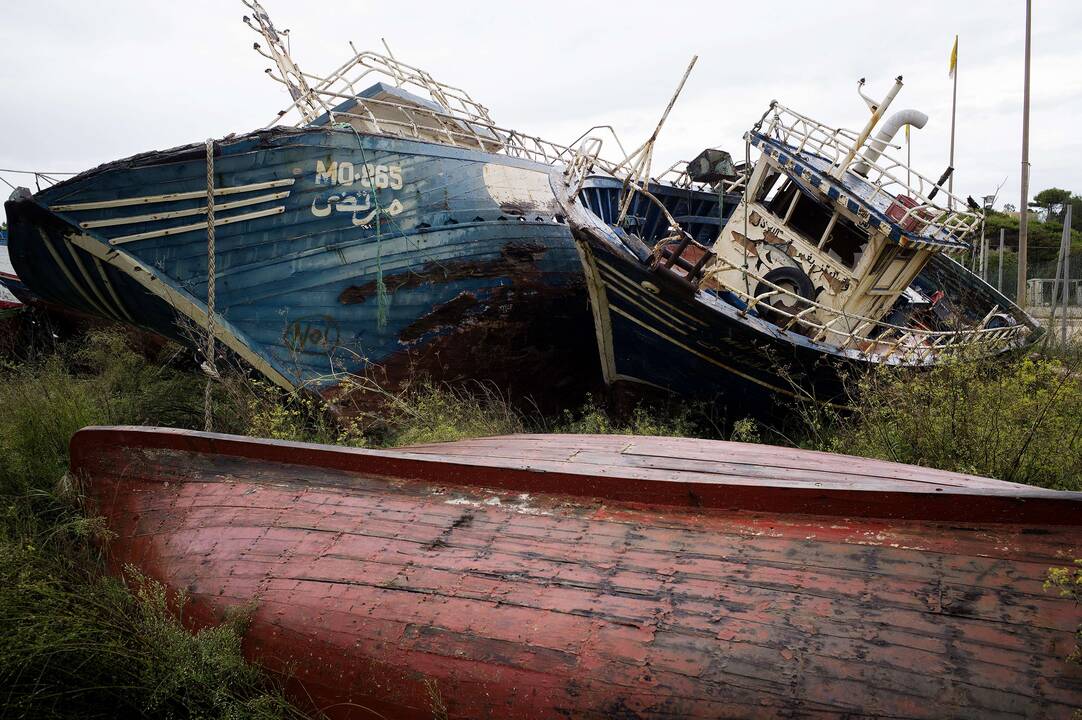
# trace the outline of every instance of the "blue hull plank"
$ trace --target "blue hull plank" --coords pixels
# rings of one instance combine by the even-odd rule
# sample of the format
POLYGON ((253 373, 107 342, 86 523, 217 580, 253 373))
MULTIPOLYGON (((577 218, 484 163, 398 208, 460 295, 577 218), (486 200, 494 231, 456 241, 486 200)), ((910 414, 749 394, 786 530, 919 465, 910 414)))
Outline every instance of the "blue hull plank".
MULTIPOLYGON (((299 131, 266 131, 218 142, 215 156, 216 220, 216 321, 285 384, 332 391, 344 374, 373 374, 392 383, 421 371, 436 380, 491 379, 510 387, 531 382, 552 389, 598 381, 596 348, 578 251, 549 189, 551 166, 482 152, 336 130, 310 128, 299 131)), ((46 300, 142 326, 170 337, 184 337, 177 323, 205 311, 207 293, 206 166, 203 145, 138 156, 97 168, 33 196, 6 204, 12 228, 11 255, 18 274, 46 300)))

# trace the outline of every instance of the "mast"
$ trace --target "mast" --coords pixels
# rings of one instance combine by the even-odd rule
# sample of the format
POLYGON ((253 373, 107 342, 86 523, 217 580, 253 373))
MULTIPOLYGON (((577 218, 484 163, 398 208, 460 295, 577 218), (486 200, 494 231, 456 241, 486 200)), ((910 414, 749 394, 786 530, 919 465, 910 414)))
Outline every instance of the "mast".
POLYGON ((1030 82, 1031 36, 1031 14, 1032 4, 1031 0, 1026 0, 1025 48, 1022 146, 1020 219, 1018 244, 1017 293, 1017 305, 1025 310, 1027 298, 1028 223, 1029 149, 1030 82))
POLYGON ((639 183, 643 188, 649 184, 654 145, 667 118, 684 87, 687 80, 698 59, 698 55, 693 55, 677 87, 650 137, 638 148, 632 153, 624 158, 613 172, 619 171, 623 166, 628 165, 628 173, 624 181, 625 192, 621 202, 617 224, 621 224, 626 216, 634 193, 627 189, 629 183, 639 183))
MULTIPOLYGON (((268 45, 265 51, 258 43, 253 44, 254 49, 265 57, 276 63, 282 78, 274 78, 286 85, 297 108, 307 122, 313 122, 323 111, 322 105, 309 85, 300 69, 293 61, 282 39, 287 34, 288 30, 280 32, 275 29, 268 14, 256 0, 241 0, 245 5, 253 11, 255 25, 247 15, 242 18, 247 25, 262 36, 268 45)), ((274 75, 267 69, 268 74, 274 75)))
POLYGON ((952 171, 948 180, 948 188, 949 198, 948 207, 953 209, 953 173, 955 157, 955 138, 957 95, 958 74, 957 71, 957 60, 959 39, 958 35, 956 35, 950 61, 950 75, 953 80, 950 144, 949 166, 952 171))

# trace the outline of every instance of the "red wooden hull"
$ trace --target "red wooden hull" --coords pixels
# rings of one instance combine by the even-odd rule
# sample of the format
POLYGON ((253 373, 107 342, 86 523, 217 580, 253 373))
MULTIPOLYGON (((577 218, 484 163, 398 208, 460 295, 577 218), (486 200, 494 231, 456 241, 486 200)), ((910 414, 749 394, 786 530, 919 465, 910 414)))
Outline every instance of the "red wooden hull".
POLYGON ((248 657, 289 676, 292 688, 333 717, 433 717, 441 706, 451 718, 1065 717, 1082 702, 1082 668, 1066 663, 1082 613, 1076 605, 1042 589, 1045 570, 1082 554, 1082 494, 1054 493, 995 481, 839 456, 731 443, 605 436, 515 436, 383 452, 345 449, 156 429, 91 428, 72 440, 72 468, 87 479, 90 499, 112 526, 111 563, 130 564, 193 598, 195 625, 212 622, 231 606, 257 602, 245 648, 248 657))

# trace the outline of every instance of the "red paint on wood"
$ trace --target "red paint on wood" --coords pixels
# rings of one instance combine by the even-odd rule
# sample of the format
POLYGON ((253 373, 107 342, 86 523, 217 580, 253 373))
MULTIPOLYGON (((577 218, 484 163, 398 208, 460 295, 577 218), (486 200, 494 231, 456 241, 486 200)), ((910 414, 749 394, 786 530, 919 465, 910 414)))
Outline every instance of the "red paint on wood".
POLYGON ((257 602, 245 652, 274 670, 291 673, 293 689, 336 717, 432 717, 433 691, 455 718, 888 716, 897 717, 1066 717, 1082 699, 1082 669, 1066 663, 1080 609, 1042 589, 1044 570, 1082 552, 1079 497, 918 468, 907 481, 904 466, 762 447, 669 440, 519 436, 392 452, 358 451, 172 431, 91 429, 72 439, 72 469, 89 480, 89 496, 116 533, 109 556, 116 566, 129 562, 194 599, 196 623, 213 623, 228 606, 257 602), (680 465, 676 469, 627 463, 628 451, 680 465), (945 510, 940 492, 973 511, 966 523, 945 510), (925 509, 951 522, 920 518, 925 509), (710 457, 726 467, 711 473, 710 457))

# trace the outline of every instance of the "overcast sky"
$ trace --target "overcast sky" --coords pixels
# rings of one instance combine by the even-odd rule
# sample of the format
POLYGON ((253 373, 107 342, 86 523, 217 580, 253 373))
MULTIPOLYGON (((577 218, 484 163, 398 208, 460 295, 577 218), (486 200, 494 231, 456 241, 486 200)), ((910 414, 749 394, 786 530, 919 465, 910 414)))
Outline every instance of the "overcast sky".
MULTIPOLYGON (((855 90, 856 80, 866 76, 868 93, 881 97, 900 73, 906 84, 892 109, 918 108, 932 117, 925 130, 913 132, 914 167, 936 178, 948 162, 951 86, 947 62, 954 35, 960 34, 956 193, 988 195, 1006 178, 1000 200, 1018 205, 1025 3, 1021 0, 973 2, 821 2, 757 0, 753 2, 502 2, 378 3, 360 0, 319 3, 263 0, 278 29, 291 29, 293 59, 307 72, 328 71, 348 58, 350 39, 361 49, 380 49, 383 36, 399 59, 426 69, 441 81, 464 88, 488 108, 498 124, 566 143, 593 124, 614 124, 626 145, 637 146, 651 130, 692 54, 701 57, 657 145, 655 170, 712 146, 743 154, 742 134, 774 99, 833 126, 860 128, 868 115, 855 90)), ((258 37, 240 21, 247 10, 239 1, 6 1, 0 20, 0 85, 4 94, 0 119, 0 168, 78 171, 132 154, 250 130, 266 124, 289 102, 285 90, 262 74, 269 62, 251 50, 258 37)), ((1082 1, 1037 0, 1034 5, 1031 143, 1032 191, 1058 185, 1082 193, 1082 41, 1082 1)))

